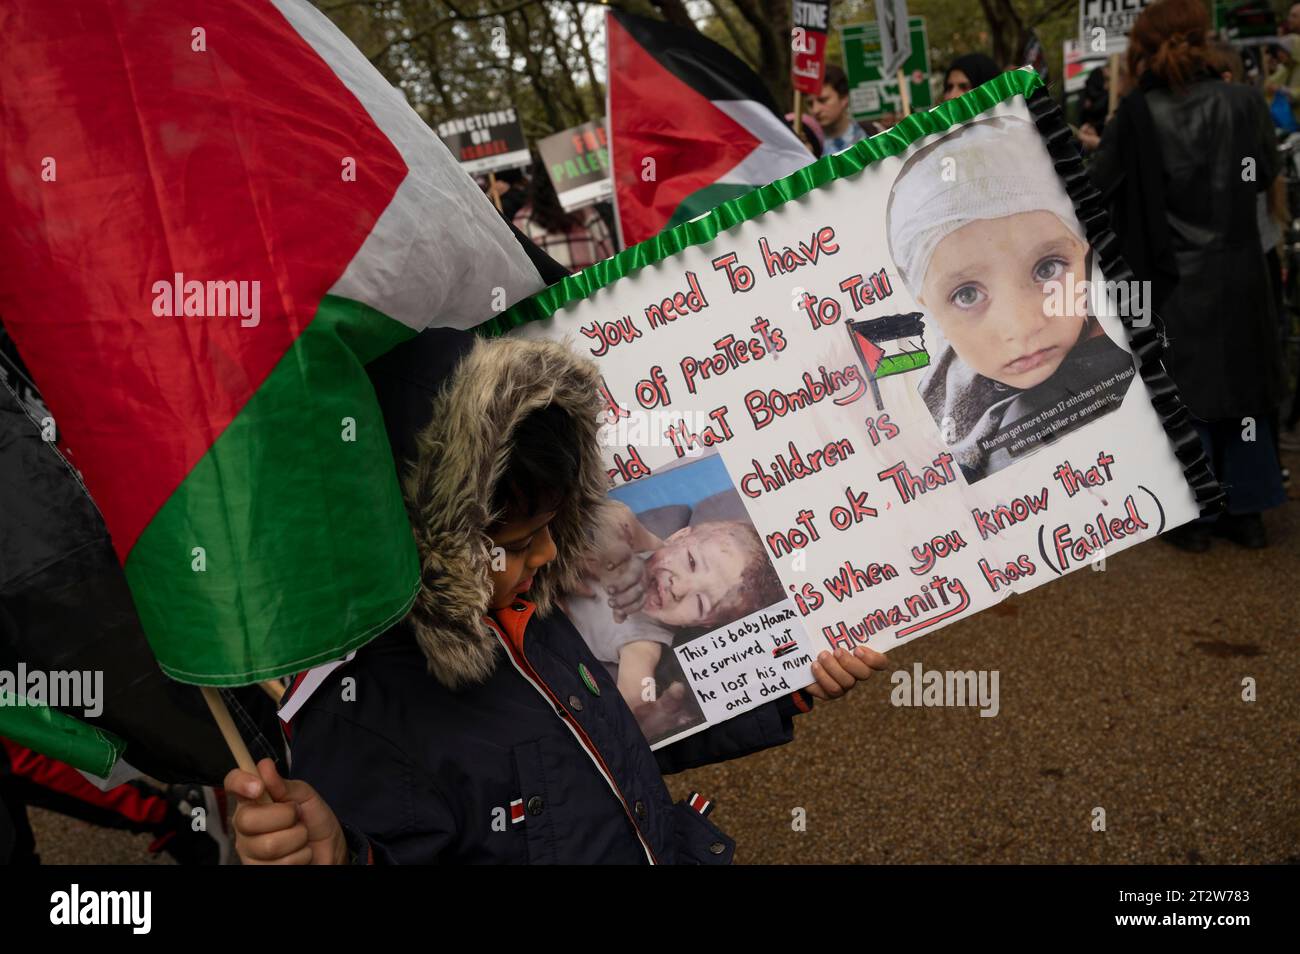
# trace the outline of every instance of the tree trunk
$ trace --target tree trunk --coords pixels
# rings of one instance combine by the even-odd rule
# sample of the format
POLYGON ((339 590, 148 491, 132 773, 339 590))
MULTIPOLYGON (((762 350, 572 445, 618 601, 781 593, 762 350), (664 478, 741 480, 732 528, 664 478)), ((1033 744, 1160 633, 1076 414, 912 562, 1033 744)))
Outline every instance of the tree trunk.
POLYGON ((575 121, 566 125, 573 125, 591 117, 586 114, 586 107, 573 79, 574 70, 570 66, 568 57, 569 49, 567 43, 562 43, 555 28, 549 5, 543 5, 542 12, 544 30, 555 56, 559 70, 560 84, 564 89, 571 105, 575 121))
POLYGON ((1018 66, 1018 62, 1028 38, 1029 31, 1023 19, 1016 10, 1011 0, 980 0, 991 37, 993 57, 999 67, 1018 66))
POLYGON ((735 23, 735 18, 727 11, 721 0, 710 0, 710 4, 735 44, 740 57, 748 65, 757 72, 758 60, 758 55, 743 32, 739 24, 735 23))
POLYGON ((742 18, 755 30, 758 40, 758 74, 772 94, 779 108, 784 111, 793 98, 790 76, 791 34, 792 26, 790 0, 733 0, 742 18))
POLYGON ((698 27, 690 16, 683 0, 650 0, 653 4, 663 15, 667 22, 698 32, 698 27))

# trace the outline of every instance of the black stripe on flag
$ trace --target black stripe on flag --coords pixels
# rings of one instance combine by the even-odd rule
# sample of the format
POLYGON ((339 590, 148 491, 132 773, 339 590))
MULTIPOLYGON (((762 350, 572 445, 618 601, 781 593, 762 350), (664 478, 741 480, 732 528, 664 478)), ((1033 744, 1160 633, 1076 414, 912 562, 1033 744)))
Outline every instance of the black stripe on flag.
POLYGON ((874 342, 886 341, 901 338, 921 338, 924 331, 923 313, 913 312, 910 313, 890 315, 868 320, 849 320, 849 325, 853 331, 874 342))
MULTIPOLYGON (((102 714, 88 718, 81 709, 57 707, 66 714, 117 735, 128 744, 122 758, 132 766, 164 782, 196 782, 219 785, 234 762, 197 688, 172 681, 161 672, 143 633, 126 581, 101 516, 71 465, 43 435, 29 411, 0 376, 0 542, 0 669, 16 671, 20 662, 30 671, 102 671, 102 714)), ((284 768, 283 747, 272 702, 256 687, 221 690, 255 758, 274 757, 284 768)))
POLYGON ((762 104, 780 118, 783 114, 778 111, 770 91, 752 69, 727 49, 695 31, 657 20, 637 16, 616 9, 610 11, 620 26, 667 70, 710 101, 729 100, 751 100, 762 104))

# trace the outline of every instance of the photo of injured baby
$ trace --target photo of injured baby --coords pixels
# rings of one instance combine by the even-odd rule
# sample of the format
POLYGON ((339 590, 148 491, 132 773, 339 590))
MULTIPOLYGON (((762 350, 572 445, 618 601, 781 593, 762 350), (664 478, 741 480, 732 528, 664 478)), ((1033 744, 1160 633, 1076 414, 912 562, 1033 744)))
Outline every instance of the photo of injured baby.
POLYGON ((671 648, 784 601, 784 590, 720 458, 713 454, 615 490, 597 540, 585 591, 565 594, 565 611, 598 660, 606 665, 651 744, 702 724, 705 718, 671 648))
POLYGON ((891 255, 907 287, 922 308, 931 360, 918 388, 944 440, 969 482, 975 482, 1118 407, 1136 373, 1131 354, 1111 340, 1090 311, 1087 293, 1091 253, 1070 201, 1035 128, 1027 120, 1008 116, 972 123, 921 149, 906 160, 888 199, 887 229, 891 255))

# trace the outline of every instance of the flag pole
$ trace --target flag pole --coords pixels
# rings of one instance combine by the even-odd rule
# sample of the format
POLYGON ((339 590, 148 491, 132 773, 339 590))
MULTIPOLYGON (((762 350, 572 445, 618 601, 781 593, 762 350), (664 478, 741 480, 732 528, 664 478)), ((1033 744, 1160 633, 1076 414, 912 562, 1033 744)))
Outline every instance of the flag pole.
POLYGON ((906 80, 904 69, 900 66, 897 72, 897 77, 902 108, 902 116, 905 117, 909 116, 911 111, 910 92, 910 88, 906 80))
MULTIPOLYGON (((227 745, 239 769, 260 778, 256 765, 246 744, 240 735, 227 706, 218 689, 208 686, 201 686, 200 690, 227 745)), ((271 800, 265 786, 257 801, 262 804, 269 804, 271 800)))
POLYGON ((1107 118, 1113 116, 1117 108, 1119 98, 1119 84, 1121 61, 1119 53, 1112 53, 1109 58, 1108 67, 1108 105, 1107 118))
POLYGON ((241 770, 257 775, 256 765, 248 748, 240 735, 227 706, 219 691, 215 687, 201 686, 201 692, 226 743, 241 770))
POLYGON ((501 200, 495 188, 497 182, 494 171, 489 171, 489 190, 493 202, 496 207, 498 212, 503 213, 503 208, 501 200))

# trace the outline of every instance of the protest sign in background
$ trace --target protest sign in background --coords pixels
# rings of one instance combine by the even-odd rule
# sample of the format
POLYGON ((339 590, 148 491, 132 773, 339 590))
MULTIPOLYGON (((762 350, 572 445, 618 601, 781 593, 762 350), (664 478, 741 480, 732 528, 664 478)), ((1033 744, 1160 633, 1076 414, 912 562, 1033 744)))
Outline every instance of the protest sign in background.
MULTIPOLYGON (((843 27, 841 33, 844 67, 849 84, 850 106, 854 119, 859 121, 876 120, 890 113, 901 114, 902 104, 895 70, 883 70, 883 55, 878 24, 873 22, 843 27)), ((929 108, 933 103, 930 82, 929 50, 924 17, 910 17, 908 21, 911 37, 911 53, 902 65, 909 84, 910 105, 913 110, 929 108)))
POLYGON ((1090 75, 1097 69, 1106 70, 1110 59, 1104 53, 1093 53, 1075 38, 1067 38, 1063 44, 1063 69, 1064 73, 1063 94, 1063 108, 1069 122, 1077 127, 1083 120, 1081 113, 1081 100, 1090 75))
POLYGON ((906 62, 912 51, 911 35, 908 23, 908 14, 906 0, 876 0, 876 21, 881 49, 881 60, 880 69, 884 75, 893 75, 906 62))
POLYGON ((437 133, 465 171, 471 175, 481 174, 529 165, 530 156, 526 140, 514 108, 510 107, 496 111, 439 122, 437 133))
POLYGON ((793 0, 792 7, 793 23, 791 69, 792 86, 797 91, 814 97, 821 92, 824 77, 827 41, 830 19, 830 0, 793 0))
POLYGON ((1080 0, 1079 11, 1079 37, 1084 46, 1091 51, 1113 54, 1123 52, 1127 45, 1127 37, 1140 12, 1153 0, 1080 0))
MULTIPOLYGON (((966 338, 951 308, 980 308, 1008 266, 1034 275, 1044 297, 1027 300, 1045 322, 1049 279, 1101 288, 1102 267, 1086 244, 1108 249, 1104 220, 1070 139, 1057 135, 1054 156, 1044 138, 1066 127, 1036 74, 1017 70, 872 139, 572 276, 496 318, 488 330, 568 338, 599 361, 607 404, 607 462, 614 495, 661 544, 647 544, 647 628, 628 637, 665 644, 654 685, 689 732, 807 684, 818 651, 862 645, 885 651, 1192 519, 1219 494, 1179 401, 1161 366, 1154 321, 1122 316, 1107 296, 1088 292, 1077 313, 1036 330, 1024 356, 993 362, 995 381, 962 370, 987 366, 989 335, 966 338), (935 243, 905 230, 937 215, 936 221, 970 220, 935 243), (916 295, 934 272, 964 275, 952 293, 916 295), (750 551, 754 534, 781 587, 764 585, 750 551), (963 382, 963 401, 935 403, 933 384, 963 382), (650 501, 632 499, 651 483, 676 485, 650 501), (943 181, 948 157, 957 170, 950 187, 943 181), (720 574, 746 597, 729 598, 720 574), (1007 217, 983 202, 1012 203, 1007 217), (685 692, 701 712, 682 713, 685 692), (1043 346, 1040 333, 1066 342, 1043 346)), ((618 641, 587 619, 577 626, 615 665, 618 641)), ((1025 303, 997 300, 998 320, 1025 303)), ((1125 281, 1123 262, 1107 259, 1110 276, 1125 281)))
POLYGON ((609 167, 607 135, 603 119, 591 121, 544 138, 537 142, 537 148, 563 208, 568 211, 610 198, 613 190, 609 167))
POLYGON ((1096 68, 1105 68, 1109 58, 1104 54, 1091 52, 1086 45, 1073 38, 1067 38, 1063 44, 1064 80, 1064 91, 1067 99, 1083 90, 1089 74, 1096 68))
POLYGON ((1278 38, 1277 14, 1265 0, 1212 0, 1212 26, 1215 32, 1230 40, 1263 37, 1278 38))

